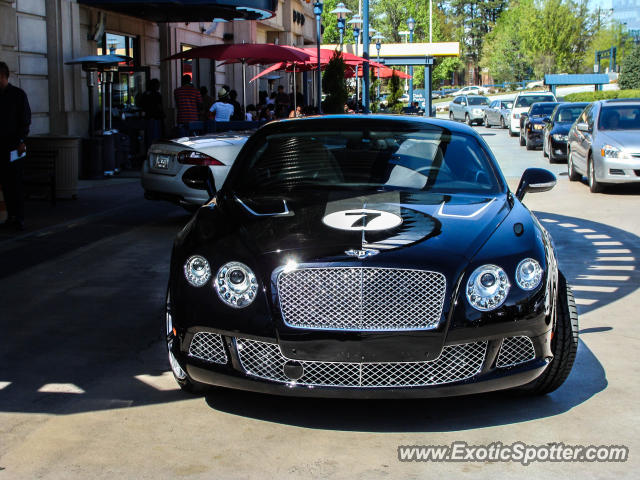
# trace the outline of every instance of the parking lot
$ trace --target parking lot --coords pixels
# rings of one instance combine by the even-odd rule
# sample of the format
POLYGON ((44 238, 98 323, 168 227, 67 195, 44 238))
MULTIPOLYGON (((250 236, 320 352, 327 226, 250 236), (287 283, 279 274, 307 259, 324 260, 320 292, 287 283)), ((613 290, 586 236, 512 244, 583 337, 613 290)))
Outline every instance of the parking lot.
POLYGON ((163 312, 172 239, 189 218, 186 212, 169 204, 145 201, 138 181, 96 187, 94 194, 110 199, 109 206, 96 211, 78 211, 78 216, 17 237, 0 238, 0 324, 3 334, 0 356, 0 478, 314 478, 428 478, 464 474, 475 477, 547 478, 559 475, 581 478, 637 477, 640 420, 637 412, 640 329, 637 320, 640 307, 638 259, 640 255, 639 187, 621 187, 593 195, 584 183, 568 181, 565 164, 550 165, 540 151, 526 151, 506 130, 475 127, 493 150, 513 190, 526 167, 546 167, 558 176, 557 187, 547 193, 526 196, 524 203, 537 215, 554 238, 561 266, 578 299, 581 337, 576 364, 567 382, 556 392, 540 398, 519 397, 506 393, 428 400, 341 400, 284 398, 216 388, 205 396, 190 396, 179 390, 168 369, 162 336, 163 312), (630 449, 629 461, 621 463, 535 463, 527 467, 515 462, 399 462, 398 445, 447 445, 457 440, 476 445, 523 443, 537 445, 560 442, 569 445, 624 445, 630 449))

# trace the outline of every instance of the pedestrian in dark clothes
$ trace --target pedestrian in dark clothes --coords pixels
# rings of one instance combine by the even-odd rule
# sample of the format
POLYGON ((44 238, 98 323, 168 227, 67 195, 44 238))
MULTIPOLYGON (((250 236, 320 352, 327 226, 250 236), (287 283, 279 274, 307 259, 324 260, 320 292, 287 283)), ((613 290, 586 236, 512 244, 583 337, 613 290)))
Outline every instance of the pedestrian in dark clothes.
POLYGON ((10 72, 6 63, 0 61, 0 181, 7 208, 8 218, 4 225, 14 225, 20 230, 24 230, 24 194, 22 186, 22 175, 24 158, 11 161, 12 156, 20 156, 26 152, 25 140, 28 134, 31 121, 31 112, 26 93, 21 89, 10 84, 9 79, 10 72))
POLYGON ((147 148, 155 141, 163 137, 164 130, 163 126, 165 115, 162 105, 162 96, 160 92, 160 81, 157 79, 150 79, 147 90, 141 95, 138 105, 143 111, 146 123, 146 138, 147 148))

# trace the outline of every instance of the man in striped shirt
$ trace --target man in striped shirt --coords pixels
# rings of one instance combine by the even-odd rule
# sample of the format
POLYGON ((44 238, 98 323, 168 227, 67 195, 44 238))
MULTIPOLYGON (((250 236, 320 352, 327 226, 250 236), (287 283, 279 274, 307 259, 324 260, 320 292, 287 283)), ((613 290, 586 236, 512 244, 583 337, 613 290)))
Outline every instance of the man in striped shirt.
POLYGON ((175 89, 174 95, 177 111, 177 125, 188 124, 188 123, 198 121, 202 103, 202 98, 199 90, 192 85, 190 75, 185 74, 182 78, 182 86, 175 89))

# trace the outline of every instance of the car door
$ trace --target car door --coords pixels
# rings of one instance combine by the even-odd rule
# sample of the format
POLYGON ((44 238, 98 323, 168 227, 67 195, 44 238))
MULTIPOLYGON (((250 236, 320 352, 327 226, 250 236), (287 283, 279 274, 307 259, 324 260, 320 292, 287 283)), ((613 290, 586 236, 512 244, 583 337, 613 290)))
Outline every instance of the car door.
MULTIPOLYGON (((575 135, 575 140, 572 144, 572 159, 575 166, 582 172, 586 172, 587 158, 587 153, 591 143, 591 133, 579 130, 576 124, 575 135)), ((577 122, 577 123, 586 123, 589 127, 589 119, 591 119, 591 129, 593 124, 593 112, 594 106, 590 104, 581 115, 577 122)))
POLYGON ((497 100, 492 102, 486 110, 485 113, 488 123, 493 124, 497 123, 496 122, 495 116, 499 106, 500 101, 497 100))
POLYGON ((460 100, 461 96, 457 96, 459 97, 454 98, 452 102, 450 104, 450 112, 452 116, 452 119, 456 119, 457 114, 457 110, 459 107, 460 100))

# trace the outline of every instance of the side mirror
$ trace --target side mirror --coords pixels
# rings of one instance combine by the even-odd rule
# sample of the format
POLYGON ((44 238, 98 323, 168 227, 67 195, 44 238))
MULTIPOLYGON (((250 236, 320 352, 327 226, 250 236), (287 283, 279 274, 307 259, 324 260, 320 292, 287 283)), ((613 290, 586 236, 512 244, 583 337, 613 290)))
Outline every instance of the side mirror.
POLYGON ((464 101, 463 101, 459 104, 462 106, 466 106, 468 104, 464 101))
POLYGON ((536 168, 529 168, 523 173, 515 195, 521 202, 526 193, 533 193, 549 191, 556 185, 556 179, 555 175, 546 169, 536 168))
POLYGON ((580 122, 578 123, 577 123, 576 127, 579 131, 586 132, 590 132, 590 130, 588 124, 584 122, 580 122))
POLYGON ((188 169, 184 174, 182 178, 183 181, 188 187, 200 190, 206 190, 211 198, 215 197, 216 191, 215 182, 213 174, 208 166, 195 166, 188 169))

